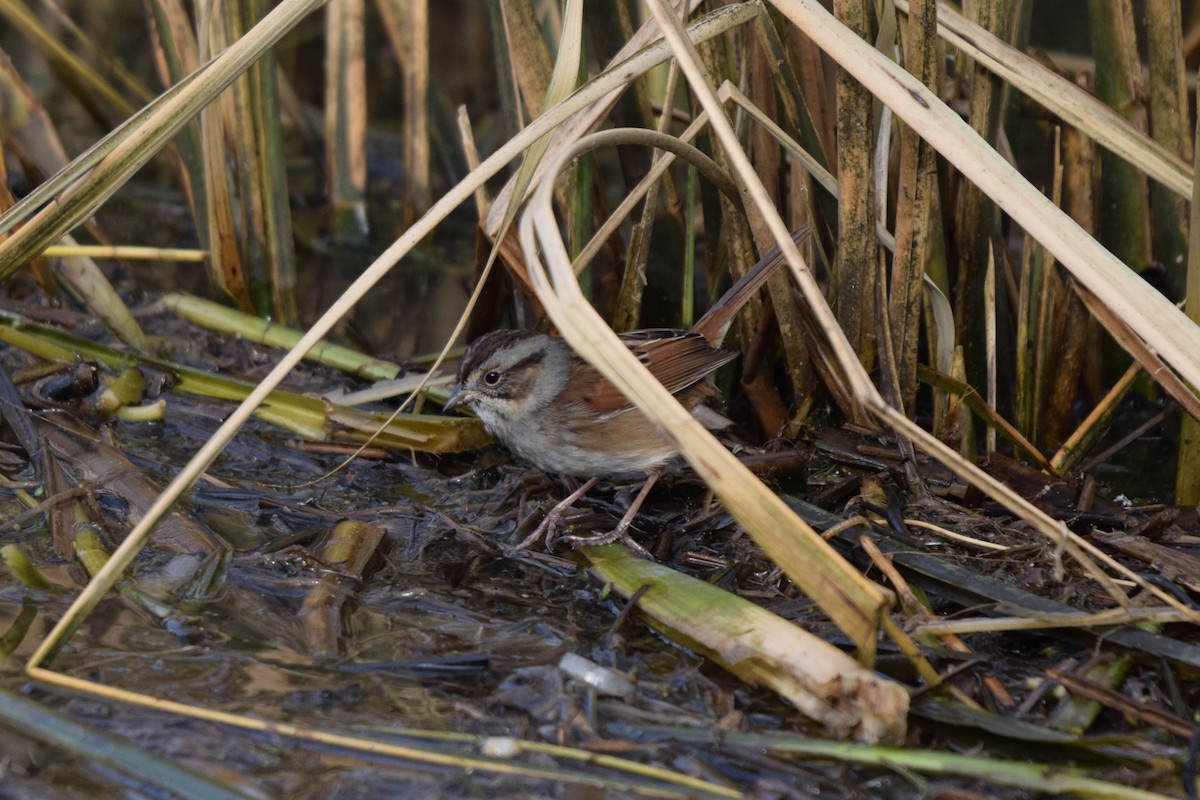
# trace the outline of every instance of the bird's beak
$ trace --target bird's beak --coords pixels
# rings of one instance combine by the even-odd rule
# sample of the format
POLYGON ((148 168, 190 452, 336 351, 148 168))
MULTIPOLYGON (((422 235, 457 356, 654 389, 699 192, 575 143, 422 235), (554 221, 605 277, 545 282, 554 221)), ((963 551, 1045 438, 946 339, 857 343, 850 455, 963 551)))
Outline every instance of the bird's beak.
POLYGON ((454 388, 451 394, 443 406, 444 411, 449 411, 460 406, 469 404, 475 397, 477 393, 475 391, 464 388, 463 384, 459 383, 454 388))

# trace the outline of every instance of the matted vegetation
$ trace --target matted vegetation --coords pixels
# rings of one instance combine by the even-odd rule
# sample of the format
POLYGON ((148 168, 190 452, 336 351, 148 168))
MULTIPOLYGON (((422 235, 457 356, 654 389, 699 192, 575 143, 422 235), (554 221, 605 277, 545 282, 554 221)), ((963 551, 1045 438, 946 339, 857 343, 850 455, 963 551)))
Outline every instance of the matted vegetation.
MULTIPOLYGON (((583 791, 612 796, 1194 796, 1197 642, 1200 335, 1193 296, 1195 116, 1189 89, 1196 9, 1170 0, 1083 2, 1091 41, 1066 41, 1067 22, 1028 0, 984 0, 960 9, 929 0, 777 0, 737 3, 343 0, 146 1, 139 10, 0 1, 11 59, 0 66, 0 276, 6 280, 0 328, 5 448, 0 720, 17 795, 154 791, 190 796, 548 796, 583 791), (492 448, 475 419, 438 414, 459 343, 503 325, 551 327, 666 433, 686 463, 655 494, 636 528, 653 561, 620 544, 513 551, 561 490, 492 448), (734 326, 743 358, 719 380, 736 426, 715 436, 652 377, 612 330, 693 323, 727 284, 775 247, 788 264, 734 326)), ((606 530, 618 516, 604 489, 566 522, 576 533, 606 530)))

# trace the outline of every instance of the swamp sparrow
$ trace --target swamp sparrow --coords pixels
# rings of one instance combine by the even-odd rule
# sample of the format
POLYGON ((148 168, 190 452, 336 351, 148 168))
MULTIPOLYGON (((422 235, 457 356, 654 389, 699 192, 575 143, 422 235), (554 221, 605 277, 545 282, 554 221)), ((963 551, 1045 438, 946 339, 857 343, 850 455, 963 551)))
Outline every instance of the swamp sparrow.
MULTIPOLYGON (((563 512, 602 478, 646 478, 646 482, 613 533, 595 537, 572 537, 574 541, 595 544, 624 539, 640 551, 645 551, 627 538, 627 531, 656 478, 677 453, 663 435, 621 392, 588 363, 573 353, 563 339, 536 332, 501 330, 482 335, 468 346, 461 360, 455 388, 444 406, 446 410, 465 405, 472 410, 488 430, 511 450, 546 472, 590 479, 558 505, 516 551, 529 546, 555 527, 563 512)), ((661 328, 631 331, 618 335, 658 380, 688 409, 693 411, 716 390, 709 375, 739 353, 719 348, 737 312, 785 260, 776 248, 735 283, 690 330, 661 328)), ((807 227, 793 235, 797 243, 809 234, 807 227)))

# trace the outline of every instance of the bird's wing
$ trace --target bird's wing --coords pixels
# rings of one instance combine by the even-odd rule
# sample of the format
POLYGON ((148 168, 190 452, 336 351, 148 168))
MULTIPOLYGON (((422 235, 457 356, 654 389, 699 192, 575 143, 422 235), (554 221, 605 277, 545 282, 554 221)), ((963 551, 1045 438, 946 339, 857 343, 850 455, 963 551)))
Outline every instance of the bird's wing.
MULTIPOLYGON (((622 340, 659 381, 674 395, 699 382, 720 366, 732 360, 738 355, 736 351, 723 350, 712 347, 704 337, 697 333, 672 329, 650 329, 621 334, 622 340)), ((601 414, 623 411, 631 406, 625 395, 589 364, 576 357, 573 361, 571 377, 561 397, 564 401, 585 404, 601 414)))

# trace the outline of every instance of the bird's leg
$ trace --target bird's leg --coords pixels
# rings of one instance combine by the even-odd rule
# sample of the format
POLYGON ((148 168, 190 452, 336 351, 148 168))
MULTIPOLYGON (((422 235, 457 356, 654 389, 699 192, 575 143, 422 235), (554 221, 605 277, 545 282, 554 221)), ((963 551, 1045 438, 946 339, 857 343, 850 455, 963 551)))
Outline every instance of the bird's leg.
POLYGON ((589 536, 564 536, 564 540, 576 545, 599 545, 608 544, 619 540, 623 541, 639 554, 649 557, 648 551, 629 537, 628 531, 653 486, 664 471, 660 468, 648 473, 646 480, 624 515, 614 530, 604 534, 589 536))
POLYGON ((532 534, 515 546, 511 552, 519 552, 529 548, 547 535, 552 535, 564 513, 599 482, 600 477, 593 477, 586 481, 582 485, 553 507, 532 534))

